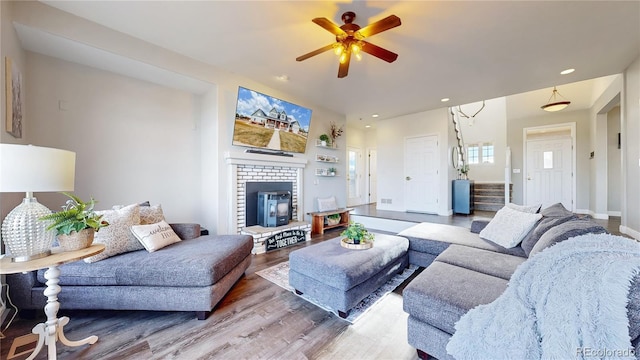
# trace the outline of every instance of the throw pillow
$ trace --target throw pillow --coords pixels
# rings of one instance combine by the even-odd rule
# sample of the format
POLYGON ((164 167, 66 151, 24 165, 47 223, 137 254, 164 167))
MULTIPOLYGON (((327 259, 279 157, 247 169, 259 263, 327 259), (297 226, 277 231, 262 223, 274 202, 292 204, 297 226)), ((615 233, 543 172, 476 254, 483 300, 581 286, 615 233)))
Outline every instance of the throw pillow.
POLYGON ((571 215, 564 217, 544 217, 536 224, 534 228, 523 240, 521 246, 527 255, 528 256, 535 245, 543 234, 547 231, 553 227, 569 221, 578 219, 577 215, 571 215))
POLYGON ((512 209, 528 213, 537 213, 540 211, 542 204, 532 205, 528 206, 522 205, 518 205, 513 203, 509 203, 505 206, 507 206, 512 209))
POLYGON ((579 220, 568 221, 559 225, 552 227, 543 234, 533 247, 529 255, 530 257, 555 244, 573 237, 589 233, 599 234, 600 233, 607 233, 607 230, 603 227, 592 221, 579 219, 579 220))
MULTIPOLYGON (((148 201, 147 202, 138 204, 140 207, 140 225, 149 224, 153 224, 165 220, 162 208, 160 204, 152 206, 148 205, 148 201), (146 203, 147 205, 142 205, 146 203)), ((117 210, 122 209, 125 205, 114 205, 112 209, 117 210)))
POLYGON ((148 252, 153 252, 174 243, 181 241, 178 236, 167 222, 163 220, 158 223, 142 225, 136 225, 131 227, 131 231, 148 252))
POLYGON ((568 216, 573 215, 573 213, 565 208, 562 204, 563 203, 556 203, 546 208, 541 210, 541 214, 546 217, 564 217, 568 216))
POLYGON ((140 220, 140 207, 138 204, 130 205, 118 210, 95 211, 99 215, 103 215, 103 220, 109 221, 109 226, 103 228, 95 234, 94 243, 105 244, 105 250, 101 253, 84 259, 85 262, 90 263, 102 260, 115 255, 136 250, 140 250, 144 248, 137 240, 130 231, 131 226, 139 224, 140 220))
POLYGON ((480 237, 484 239, 506 248, 512 248, 518 245, 543 215, 538 214, 534 214, 518 211, 506 206, 497 212, 495 216, 479 234, 480 237))
POLYGON ((326 198, 319 198, 317 199, 318 205, 318 212, 322 212, 334 210, 338 209, 336 198, 333 196, 326 198))

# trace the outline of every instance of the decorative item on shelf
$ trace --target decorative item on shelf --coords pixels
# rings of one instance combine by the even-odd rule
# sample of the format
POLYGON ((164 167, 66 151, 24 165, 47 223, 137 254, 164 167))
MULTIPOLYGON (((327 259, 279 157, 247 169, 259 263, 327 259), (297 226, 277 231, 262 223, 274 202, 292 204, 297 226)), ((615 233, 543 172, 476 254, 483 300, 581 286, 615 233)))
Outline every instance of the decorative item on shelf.
POLYGON ((90 201, 85 202, 76 196, 65 192, 63 193, 70 198, 63 207, 62 211, 43 216, 39 220, 50 223, 46 230, 55 230, 61 247, 66 251, 79 250, 91 246, 94 238, 94 234, 101 228, 110 225, 107 221, 102 220, 102 215, 95 214, 94 207, 96 202, 92 197, 90 201))
POLYGON ((336 163, 338 162, 338 158, 334 156, 325 155, 321 154, 317 154, 316 157, 316 161, 321 162, 325 162, 336 163))
POLYGON ((326 134, 321 134, 319 137, 320 143, 321 141, 321 146, 326 146, 324 147, 330 146, 330 139, 328 135, 326 134))
POLYGON ((330 176, 336 176, 337 169, 334 167, 330 167, 328 170, 329 177, 330 176))
POLYGON ((327 221, 327 225, 329 225, 330 226, 339 224, 341 218, 340 214, 332 214, 326 216, 327 221))
POLYGON ((468 179, 469 165, 466 164, 461 166, 458 169, 458 179, 464 179, 464 180, 468 179))
POLYGON ((336 139, 341 136, 343 132, 343 128, 342 126, 338 127, 335 122, 332 121, 330 127, 330 136, 332 140, 333 145, 334 144, 336 143, 336 139))
POLYGON ((39 218, 52 213, 49 209, 37 201, 33 194, 35 192, 46 192, 73 191, 75 174, 75 152, 51 148, 28 145, 6 144, 0 144, 0 192, 26 192, 26 196, 21 204, 15 208, 7 215, 2 224, 2 239, 13 262, 26 261, 43 257, 49 255, 52 244, 55 239, 55 232, 46 230, 47 224, 38 221, 39 218))
POLYGON ((562 110, 566 108, 571 102, 565 99, 565 100, 558 101, 557 96, 564 98, 557 90, 555 86, 554 86, 552 94, 549 99, 545 105, 541 106, 541 110, 542 109, 549 112, 553 112, 562 110))
POLYGON ((350 222, 349 226, 340 234, 346 237, 341 240, 341 246, 352 249, 367 249, 372 247, 375 239, 375 236, 365 228, 363 224, 360 223, 350 222))

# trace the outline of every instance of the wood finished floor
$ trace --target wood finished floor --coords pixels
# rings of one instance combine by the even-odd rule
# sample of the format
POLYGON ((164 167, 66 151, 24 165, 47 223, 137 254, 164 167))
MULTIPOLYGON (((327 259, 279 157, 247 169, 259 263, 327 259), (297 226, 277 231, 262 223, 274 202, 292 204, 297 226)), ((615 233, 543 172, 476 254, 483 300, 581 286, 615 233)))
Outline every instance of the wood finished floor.
MULTIPOLYGON (((402 310, 402 289, 417 273, 377 305, 354 325, 350 324, 260 277, 255 272, 287 260, 290 252, 301 247, 308 246, 339 235, 340 229, 334 229, 321 236, 316 236, 309 242, 253 257, 251 266, 220 303, 213 314, 205 321, 197 321, 193 313, 174 312, 122 311, 60 311, 59 316, 69 316, 71 320, 64 330, 68 338, 76 340, 95 334, 100 338, 95 345, 72 348, 58 344, 58 359, 306 359, 418 359, 415 350, 407 344, 406 327, 406 315, 402 310)), ((45 320, 44 313, 38 310, 36 319, 17 319, 4 333, 7 338, 0 340, 0 359, 6 359, 11 344, 16 337, 30 333, 33 326, 45 320)), ((406 221, 424 221, 466 226, 471 223, 472 216, 439 217, 432 215, 397 213, 392 214, 374 214, 406 221)), ((614 220, 600 222, 612 231, 620 225, 614 220)), ((355 210, 373 217, 370 205, 355 210)), ((42 351, 36 359, 46 359, 46 351, 42 351)), ((479 214, 475 216, 492 216, 492 213, 479 214)), ((26 355, 14 359, 26 359, 26 355)))

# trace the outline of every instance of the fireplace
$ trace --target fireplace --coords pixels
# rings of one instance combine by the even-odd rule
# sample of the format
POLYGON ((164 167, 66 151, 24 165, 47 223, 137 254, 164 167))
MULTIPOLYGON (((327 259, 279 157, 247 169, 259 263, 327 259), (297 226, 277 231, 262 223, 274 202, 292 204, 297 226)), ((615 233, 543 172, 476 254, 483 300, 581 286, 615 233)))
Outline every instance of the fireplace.
POLYGON ((290 216, 291 193, 288 191, 262 191, 258 193, 258 199, 257 220, 259 225, 265 227, 275 227, 289 224, 290 216))
MULTIPOLYGON (((260 225, 266 227, 286 225, 292 219, 292 215, 294 211, 293 206, 293 196, 291 196, 293 192, 293 183, 291 182, 280 181, 276 182, 266 182, 264 181, 258 182, 249 181, 245 183, 245 227, 260 225), (279 225, 265 225, 264 220, 264 214, 259 213, 260 202, 259 195, 261 193, 280 193, 280 192, 289 194, 286 199, 287 205, 287 211, 286 218, 280 220, 279 225)), ((280 203, 284 203, 285 199, 280 199, 280 203)), ((280 210, 282 211, 284 205, 280 205, 280 210)), ((262 207, 266 204, 262 203, 262 207)))

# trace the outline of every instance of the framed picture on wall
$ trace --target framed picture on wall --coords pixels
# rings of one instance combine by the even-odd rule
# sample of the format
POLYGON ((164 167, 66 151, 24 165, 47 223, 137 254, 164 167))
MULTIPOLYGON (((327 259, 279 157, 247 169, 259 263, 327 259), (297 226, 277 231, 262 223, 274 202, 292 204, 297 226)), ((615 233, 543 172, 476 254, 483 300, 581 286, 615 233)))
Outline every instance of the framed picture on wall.
POLYGON ((22 138, 23 114, 23 102, 22 79, 22 75, 16 65, 12 62, 10 58, 6 56, 5 60, 6 104, 6 131, 16 138, 22 138))

